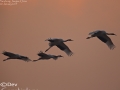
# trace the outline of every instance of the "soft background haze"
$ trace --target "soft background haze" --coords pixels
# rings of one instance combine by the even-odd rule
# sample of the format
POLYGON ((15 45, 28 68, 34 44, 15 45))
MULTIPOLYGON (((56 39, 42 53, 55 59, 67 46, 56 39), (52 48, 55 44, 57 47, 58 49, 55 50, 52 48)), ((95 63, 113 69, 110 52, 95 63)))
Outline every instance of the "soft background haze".
MULTIPOLYGON (((41 50, 43 51, 48 48, 48 42, 45 42, 44 40, 51 37, 52 38, 72 39, 75 41, 66 43, 75 54, 69 58, 66 54, 55 47, 51 48, 47 53, 49 54, 62 55, 65 57, 64 58, 60 58, 56 61, 52 60, 53 59, 34 62, 30 62, 28 63, 23 61, 17 60, 10 60, 3 63, 3 59, 8 58, 1 54, 0 55, 0 82, 6 82, 17 83, 19 88, 25 89, 27 86, 30 90, 34 89, 43 90, 120 90, 120 42, 119 37, 120 39, 120 1, 118 0, 29 0, 25 3, 18 3, 18 5, 10 6, 5 6, 1 5, 0 8, 0 51, 1 53, 5 50, 27 56, 33 60, 38 58, 37 53, 41 50), (116 46, 115 50, 110 50, 106 45, 96 38, 93 38, 89 40, 85 39, 87 38, 89 32, 96 30, 96 29, 100 29, 105 30, 108 32, 117 34, 117 36, 110 36, 116 46)), ((12 89, 16 89, 16 87, 12 87, 12 89)))

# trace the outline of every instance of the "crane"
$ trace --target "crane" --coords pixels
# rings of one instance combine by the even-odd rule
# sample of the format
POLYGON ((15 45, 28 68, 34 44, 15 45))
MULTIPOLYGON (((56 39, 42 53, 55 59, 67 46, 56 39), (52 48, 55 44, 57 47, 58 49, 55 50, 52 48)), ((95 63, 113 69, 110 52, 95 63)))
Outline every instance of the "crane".
POLYGON ((44 41, 49 41, 49 48, 44 51, 47 52, 51 47, 56 46, 61 50, 65 52, 68 56, 71 56, 73 53, 69 48, 64 42, 70 41, 74 41, 70 39, 65 40, 57 38, 50 38, 44 41))
POLYGON ((17 54, 11 53, 12 52, 3 51, 3 53, 2 54, 6 56, 8 56, 8 58, 3 60, 4 61, 12 59, 17 59, 27 61, 25 62, 31 61, 28 57, 17 54))
POLYGON ((36 60, 33 60, 33 62, 40 60, 48 60, 52 58, 55 60, 57 60, 59 56, 60 57, 64 57, 60 55, 53 55, 44 53, 41 51, 36 55, 40 56, 40 58, 36 60))
POLYGON ((108 35, 117 35, 113 33, 107 33, 106 31, 102 30, 97 30, 92 32, 91 32, 88 34, 92 36, 86 38, 86 39, 90 39, 91 38, 96 37, 104 43, 111 49, 114 49, 115 47, 115 46, 109 36, 108 38, 108 35))

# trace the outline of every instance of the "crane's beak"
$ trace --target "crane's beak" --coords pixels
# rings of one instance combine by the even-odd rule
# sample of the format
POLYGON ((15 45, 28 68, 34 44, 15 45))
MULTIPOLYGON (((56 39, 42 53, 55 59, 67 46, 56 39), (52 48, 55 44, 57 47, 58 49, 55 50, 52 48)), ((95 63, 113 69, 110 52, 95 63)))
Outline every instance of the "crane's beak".
POLYGON ((5 53, 5 49, 2 53, 3 55, 5 53))
POLYGON ((61 56, 59 57, 63 57, 65 56, 61 56))
POLYGON ((92 37, 88 37, 85 39, 90 39, 92 37))

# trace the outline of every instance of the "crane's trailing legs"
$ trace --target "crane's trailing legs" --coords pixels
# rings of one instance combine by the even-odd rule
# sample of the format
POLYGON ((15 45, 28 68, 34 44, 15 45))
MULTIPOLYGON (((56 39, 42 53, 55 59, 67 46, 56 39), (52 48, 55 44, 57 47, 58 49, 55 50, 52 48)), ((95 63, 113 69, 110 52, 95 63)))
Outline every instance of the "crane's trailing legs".
POLYGON ((118 36, 116 34, 112 33, 105 33, 108 35, 113 35, 118 36))
POLYGON ((37 59, 39 60, 33 60, 33 62, 35 62, 42 59, 42 58, 37 59))
POLYGON ((85 39, 89 39, 93 37, 88 37, 85 39))
POLYGON ((6 59, 2 60, 5 61, 10 59, 12 58, 8 58, 6 59))
POLYGON ((49 47, 49 48, 44 51, 46 52, 52 47, 49 47))

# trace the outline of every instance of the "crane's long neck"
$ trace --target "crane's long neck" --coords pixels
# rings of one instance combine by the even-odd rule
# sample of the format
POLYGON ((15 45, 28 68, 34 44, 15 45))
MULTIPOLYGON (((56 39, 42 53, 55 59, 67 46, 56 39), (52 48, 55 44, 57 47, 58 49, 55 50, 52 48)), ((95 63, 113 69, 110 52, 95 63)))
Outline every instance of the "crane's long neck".
POLYGON ((69 39, 65 40, 62 42, 66 42, 70 40, 67 40, 69 39))
POLYGON ((116 35, 113 33, 105 33, 108 35, 116 35))
POLYGON ((56 56, 58 57, 62 57, 64 56, 58 55, 56 56))

